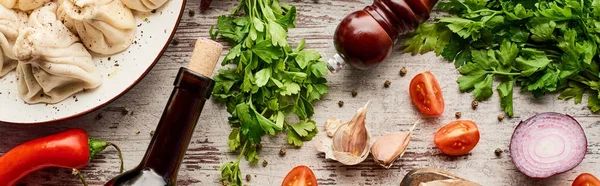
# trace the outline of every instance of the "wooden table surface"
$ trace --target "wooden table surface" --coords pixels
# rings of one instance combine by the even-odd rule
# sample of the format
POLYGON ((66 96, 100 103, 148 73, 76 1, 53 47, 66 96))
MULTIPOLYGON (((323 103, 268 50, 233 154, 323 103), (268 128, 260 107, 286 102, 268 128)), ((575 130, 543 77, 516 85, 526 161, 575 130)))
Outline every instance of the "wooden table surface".
MULTIPOLYGON (((585 104, 576 105, 569 101, 556 100, 556 95, 548 95, 540 99, 535 99, 529 94, 523 94, 515 90, 515 117, 498 122, 497 115, 501 113, 497 93, 488 101, 482 102, 476 110, 471 109, 472 95, 459 92, 456 80, 459 75, 452 64, 431 54, 412 56, 395 49, 389 60, 377 68, 369 71, 361 71, 347 68, 340 73, 328 75, 330 91, 322 100, 315 103, 315 118, 320 131, 324 131, 323 124, 326 119, 333 116, 346 120, 350 119, 357 109, 370 100, 367 123, 373 139, 391 132, 406 132, 414 121, 421 117, 411 104, 407 88, 411 78, 419 72, 431 71, 437 78, 442 88, 446 104, 444 114, 436 118, 427 118, 416 129, 406 154, 389 169, 380 168, 370 157, 364 162, 355 166, 345 166, 333 161, 326 160, 315 149, 315 141, 308 142, 301 148, 294 148, 286 144, 286 136, 264 137, 263 148, 259 155, 268 162, 268 166, 254 165, 242 161, 242 175, 251 174, 253 179, 247 185, 279 185, 288 171, 296 165, 307 165, 312 168, 318 178, 319 185, 398 185, 405 174, 414 168, 427 167, 441 168, 484 185, 570 185, 573 179, 582 172, 590 172, 600 176, 600 124, 598 115, 590 113, 585 104), (583 162, 573 170, 547 179, 531 179, 519 172, 510 160, 508 146, 514 127, 522 120, 544 110, 570 114, 580 121, 588 137, 588 151, 583 162), (445 156, 433 145, 433 135, 439 127, 455 119, 455 112, 462 112, 462 118, 476 121, 480 127, 481 141, 469 155, 454 157, 445 156), (405 66, 409 73, 404 77, 400 77, 398 71, 405 66), (504 152, 499 158, 494 155, 495 148, 501 148, 504 152), (287 148, 287 155, 283 157, 278 156, 280 148, 287 148), (382 86, 387 79, 393 82, 389 88, 382 86), (354 98, 350 95, 352 90, 358 90, 358 96, 354 98), (340 108, 336 103, 342 99, 346 104, 340 108)), ((179 67, 187 65, 196 37, 208 37, 208 28, 216 23, 217 15, 226 14, 238 4, 236 0, 214 0, 211 10, 199 14, 199 0, 188 0, 185 14, 176 34, 179 44, 170 46, 156 66, 139 84, 118 100, 99 110, 72 121, 57 124, 32 126, 0 124, 0 152, 5 152, 16 145, 32 139, 76 127, 85 129, 95 138, 107 140, 119 144, 123 151, 126 169, 132 169, 141 159, 151 138, 149 133, 154 130, 172 89, 172 83, 179 67), (122 106, 134 111, 132 115, 121 115, 122 106), (102 119, 96 120, 97 114, 104 114, 102 119), (195 15, 187 14, 191 10, 196 11, 195 15)), ((211 100, 206 105, 180 170, 178 185, 219 185, 220 172, 216 169, 225 162, 236 160, 236 153, 229 152, 226 142, 230 131, 224 106, 211 100)), ((371 4, 372 0, 309 0, 299 1, 285 0, 281 3, 298 6, 297 28, 289 31, 289 41, 293 46, 302 38, 307 39, 307 48, 316 49, 326 56, 334 55, 332 36, 338 22, 347 14, 371 4)), ((82 171, 91 185, 100 185, 118 174, 118 158, 111 148, 93 159, 82 171)), ((68 169, 50 168, 30 174, 21 182, 25 185, 81 185, 68 169)))

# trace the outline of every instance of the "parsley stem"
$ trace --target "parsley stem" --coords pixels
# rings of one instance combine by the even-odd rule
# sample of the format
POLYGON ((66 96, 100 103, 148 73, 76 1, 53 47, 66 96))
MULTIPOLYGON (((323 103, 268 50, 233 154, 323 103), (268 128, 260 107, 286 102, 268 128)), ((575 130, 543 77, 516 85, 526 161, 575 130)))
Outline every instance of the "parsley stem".
POLYGON ((244 144, 244 145, 241 152, 240 151, 240 155, 238 157, 236 164, 240 164, 238 163, 242 160, 241 159, 245 152, 245 149, 248 143, 248 142, 247 140, 244 144))
POLYGON ((506 72, 494 71, 487 71, 487 73, 491 73, 497 75, 501 75, 512 76, 516 76, 521 74, 519 73, 510 73, 506 72))

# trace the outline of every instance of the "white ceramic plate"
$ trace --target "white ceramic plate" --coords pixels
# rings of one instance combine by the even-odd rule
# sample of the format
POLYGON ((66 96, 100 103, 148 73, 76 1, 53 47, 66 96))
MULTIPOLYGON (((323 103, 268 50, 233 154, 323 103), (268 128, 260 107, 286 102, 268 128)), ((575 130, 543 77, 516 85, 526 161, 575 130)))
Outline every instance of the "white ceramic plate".
POLYGON ((134 43, 124 52, 108 57, 100 57, 94 56, 94 60, 104 79, 103 84, 96 89, 78 93, 71 97, 57 104, 40 104, 30 105, 25 103, 18 95, 15 72, 10 73, 0 79, 0 122, 20 124, 34 124, 56 122, 77 117, 95 110, 111 102, 129 90, 143 78, 151 69, 166 49, 175 32, 185 6, 185 0, 170 0, 168 3, 154 13, 135 13, 138 27, 134 43))

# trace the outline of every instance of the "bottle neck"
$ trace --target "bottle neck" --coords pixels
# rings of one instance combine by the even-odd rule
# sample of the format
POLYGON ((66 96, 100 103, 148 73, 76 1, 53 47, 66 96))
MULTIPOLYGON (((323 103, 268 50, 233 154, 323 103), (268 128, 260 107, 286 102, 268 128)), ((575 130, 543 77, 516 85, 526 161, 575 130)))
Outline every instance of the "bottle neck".
POLYGON ((184 155, 192 136, 193 132, 206 100, 210 97, 214 83, 211 79, 191 71, 185 68, 181 68, 174 84, 175 87, 164 110, 144 158, 138 168, 150 168, 169 181, 176 181, 176 176, 184 155))

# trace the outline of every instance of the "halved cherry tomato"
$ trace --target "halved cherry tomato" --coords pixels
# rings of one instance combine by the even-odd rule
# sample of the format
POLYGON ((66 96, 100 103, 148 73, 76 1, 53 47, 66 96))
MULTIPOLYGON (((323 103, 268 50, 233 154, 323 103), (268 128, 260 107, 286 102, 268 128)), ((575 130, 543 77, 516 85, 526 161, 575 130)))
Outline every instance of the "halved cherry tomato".
POLYGON ((477 126, 473 121, 467 120, 458 120, 450 123, 444 126, 437 131, 434 137, 434 142, 437 147, 445 154, 450 155, 462 155, 466 154, 472 150, 477 144, 480 138, 480 134, 477 126))
POLYGON ((572 185, 573 186, 600 186, 600 180, 591 174, 587 173, 582 173, 575 179, 572 185))
POLYGON ((409 91, 412 102, 417 108, 421 112, 426 115, 433 116, 437 116, 441 115, 444 111, 444 102, 441 90, 439 85, 435 77, 429 72, 425 72, 417 75, 412 79, 410 84, 409 91))
POLYGON ((310 168, 302 165, 303 166, 298 166, 294 168, 287 174, 282 183, 282 186, 317 186, 317 182, 316 178, 314 174, 310 168))

